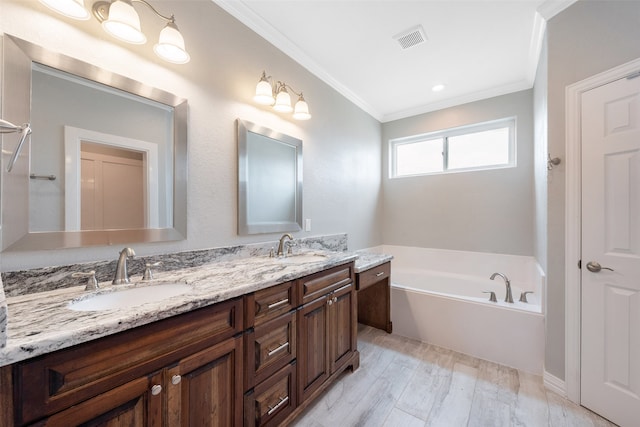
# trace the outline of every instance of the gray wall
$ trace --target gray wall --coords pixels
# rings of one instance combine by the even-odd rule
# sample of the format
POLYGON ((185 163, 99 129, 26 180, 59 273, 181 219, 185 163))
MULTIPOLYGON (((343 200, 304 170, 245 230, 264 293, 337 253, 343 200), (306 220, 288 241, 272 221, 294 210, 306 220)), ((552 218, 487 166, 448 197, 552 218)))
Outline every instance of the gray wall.
MULTIPOLYGON (((552 156, 563 157, 565 150, 565 88, 569 85, 634 59, 640 57, 640 1, 579 1, 549 21, 547 27, 548 55, 548 86, 547 91, 548 113, 548 150, 552 156)), ((547 332, 545 370, 560 379, 565 379, 565 285, 564 281, 565 263, 564 251, 565 247, 565 170, 562 163, 554 172, 548 182, 548 227, 547 244, 548 248, 547 265, 547 332)), ((565 260, 573 265, 578 260, 565 260)))
MULTIPOLYGON (((350 250, 382 244, 380 190, 381 126, 378 122, 232 17, 209 0, 163 1, 156 6, 164 13, 174 13, 192 59, 187 65, 171 65, 157 58, 151 49, 163 24, 143 8, 139 9, 144 29, 150 41, 146 45, 138 46, 121 43, 106 35, 95 20, 75 21, 54 13, 35 0, 0 0, 0 33, 8 33, 58 52, 83 60, 189 99, 188 239, 182 242, 132 245, 140 255, 276 240, 280 236, 272 234, 242 237, 237 235, 237 156, 235 122, 238 117, 304 140, 304 218, 312 219, 312 232, 298 232, 294 237, 348 232, 350 250), (252 99, 257 82, 263 70, 303 91, 314 118, 306 122, 299 122, 254 103, 252 99)), ((7 271, 24 268, 115 258, 119 248, 98 248, 2 254, 2 270, 7 271)))
POLYGON ((533 108, 532 90, 527 90, 391 122, 383 123, 383 156, 384 224, 383 239, 386 244, 524 255, 533 255, 534 206, 533 201, 533 108), (515 116, 517 120, 517 167, 501 169, 389 179, 388 141, 392 139, 507 117, 515 116))

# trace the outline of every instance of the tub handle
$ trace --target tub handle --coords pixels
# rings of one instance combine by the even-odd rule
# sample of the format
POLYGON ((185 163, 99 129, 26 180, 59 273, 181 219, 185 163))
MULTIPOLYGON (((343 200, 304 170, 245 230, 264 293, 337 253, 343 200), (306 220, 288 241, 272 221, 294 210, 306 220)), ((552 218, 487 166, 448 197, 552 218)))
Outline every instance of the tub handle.
POLYGON ((493 302, 497 302, 497 300, 496 295, 494 291, 481 291, 484 293, 488 293, 490 294, 489 301, 493 302))
POLYGON ((519 301, 524 303, 528 303, 526 295, 530 293, 534 293, 534 291, 523 291, 520 296, 519 301))

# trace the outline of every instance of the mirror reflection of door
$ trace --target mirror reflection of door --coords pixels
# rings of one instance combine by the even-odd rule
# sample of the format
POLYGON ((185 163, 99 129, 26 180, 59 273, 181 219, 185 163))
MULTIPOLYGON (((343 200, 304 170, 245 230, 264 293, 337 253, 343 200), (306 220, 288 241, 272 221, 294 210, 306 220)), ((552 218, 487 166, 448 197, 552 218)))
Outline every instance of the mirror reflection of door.
POLYGON ((73 127, 65 126, 65 231, 94 230, 112 230, 154 228, 159 228, 159 178, 158 145, 147 141, 137 140, 73 127))
POLYGON ((97 144, 82 141, 81 146, 81 230, 123 229, 142 228, 146 227, 145 197, 146 179, 144 153, 137 151, 97 144))

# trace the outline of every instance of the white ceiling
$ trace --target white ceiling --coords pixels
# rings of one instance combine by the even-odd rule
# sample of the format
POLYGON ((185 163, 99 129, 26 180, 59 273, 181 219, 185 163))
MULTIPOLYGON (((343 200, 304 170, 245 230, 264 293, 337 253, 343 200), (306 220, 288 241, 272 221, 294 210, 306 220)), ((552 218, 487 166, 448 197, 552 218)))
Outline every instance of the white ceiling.
MULTIPOLYGON (((477 100, 531 88, 534 80, 546 20, 577 0, 417 0, 409 1, 387 0, 214 0, 217 4, 377 119, 385 122, 477 100), (427 38, 426 42, 403 50, 393 36, 418 25, 422 26, 427 38), (437 84, 444 84, 446 89, 435 93, 430 89, 437 84)), ((305 89, 296 87, 291 78, 286 78, 296 90, 305 89)), ((306 97, 312 110, 313 99, 306 97)))

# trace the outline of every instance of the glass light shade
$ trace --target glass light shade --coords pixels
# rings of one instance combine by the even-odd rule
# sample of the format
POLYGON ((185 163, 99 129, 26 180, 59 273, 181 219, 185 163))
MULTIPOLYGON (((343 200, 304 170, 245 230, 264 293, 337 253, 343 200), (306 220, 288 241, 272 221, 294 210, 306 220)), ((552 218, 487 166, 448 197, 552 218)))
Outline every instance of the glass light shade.
POLYGON ((129 0, 118 0, 110 4, 109 10, 108 19, 102 22, 103 28, 111 35, 123 41, 134 44, 142 44, 146 43, 146 37, 141 31, 139 17, 129 0))
POLYGON ((291 104, 291 99, 289 94, 283 86, 277 94, 275 104, 273 108, 279 112, 289 112, 293 111, 291 104))
POLYGON ((83 20, 87 20, 90 18, 90 14, 88 10, 84 7, 84 0, 40 0, 41 3, 53 10, 65 16, 75 19, 83 20))
POLYGON ((301 96, 295 105, 294 113, 293 114, 293 118, 297 120, 308 120, 312 117, 309 112, 308 105, 302 96, 301 96))
POLYGON ((266 79, 261 79, 257 85, 255 94, 254 101, 260 104, 265 105, 273 105, 274 103, 273 90, 271 85, 266 79))
POLYGON ((178 64, 184 64, 190 61, 190 55, 185 51, 184 39, 178 29, 174 22, 169 22, 161 32, 160 34, 158 43, 154 46, 154 50, 157 55, 166 61, 178 64))

